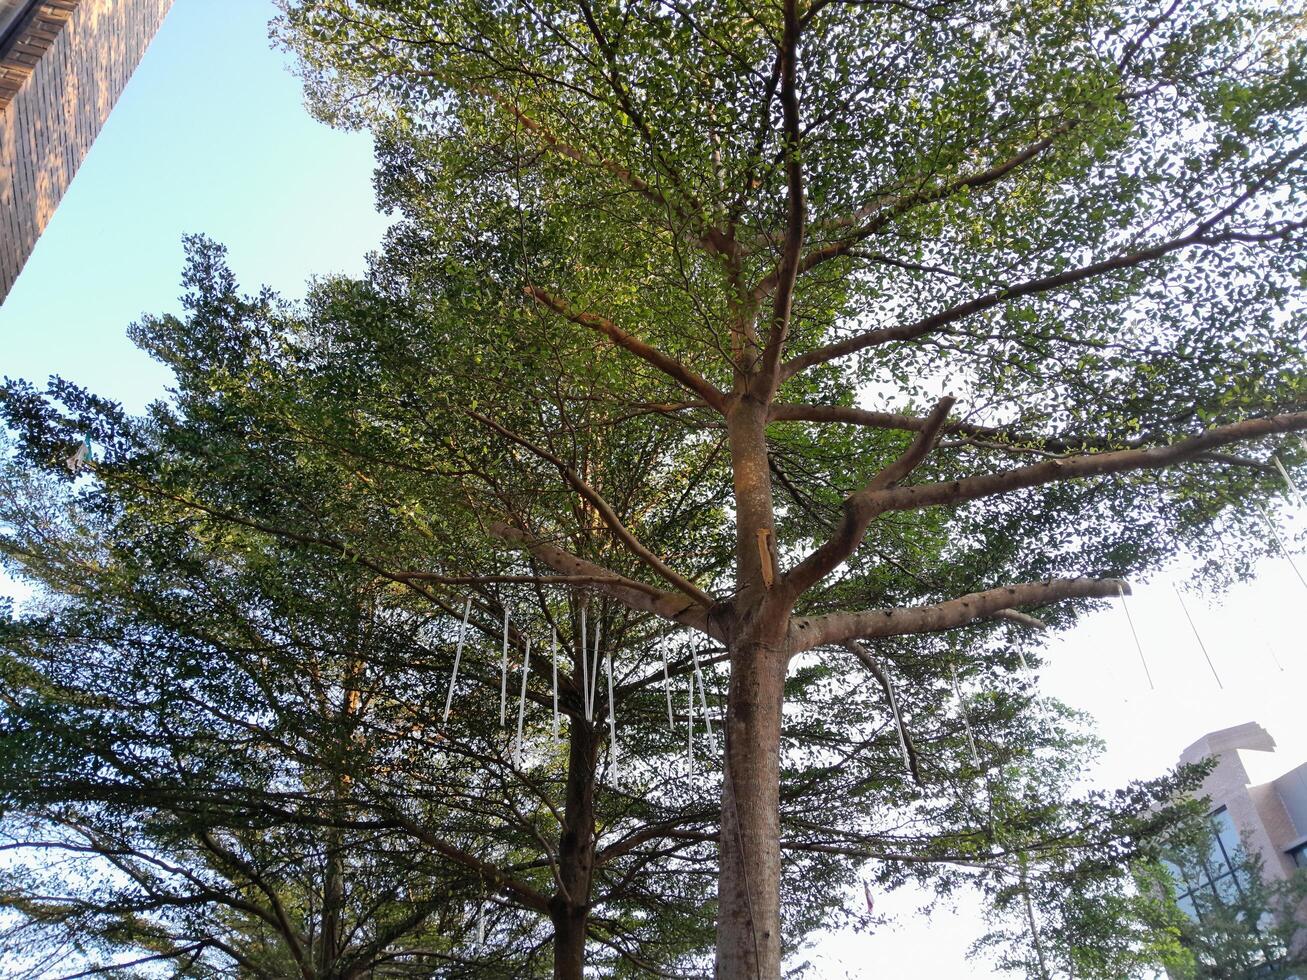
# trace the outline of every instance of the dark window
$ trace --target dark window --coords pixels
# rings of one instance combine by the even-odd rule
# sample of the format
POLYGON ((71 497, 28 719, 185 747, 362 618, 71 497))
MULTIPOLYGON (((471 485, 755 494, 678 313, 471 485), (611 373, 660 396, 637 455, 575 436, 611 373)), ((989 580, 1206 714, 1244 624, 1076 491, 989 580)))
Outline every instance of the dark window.
POLYGON ((1307 868, 1307 842, 1303 842, 1290 849, 1288 853, 1297 868, 1307 868))
POLYGON ((1201 907, 1205 902, 1215 901, 1227 906, 1238 900, 1246 885, 1244 873, 1241 869, 1242 849, 1238 833, 1226 810, 1223 806, 1210 816, 1212 834, 1206 856, 1184 869, 1170 861, 1163 861, 1174 882, 1177 904, 1193 920, 1202 922, 1201 907))

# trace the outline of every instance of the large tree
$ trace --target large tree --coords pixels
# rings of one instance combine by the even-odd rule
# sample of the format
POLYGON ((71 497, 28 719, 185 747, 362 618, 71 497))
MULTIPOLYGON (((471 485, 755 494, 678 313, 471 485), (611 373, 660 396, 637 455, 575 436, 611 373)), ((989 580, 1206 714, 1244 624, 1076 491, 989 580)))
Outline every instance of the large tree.
MULTIPOLYGON (((593 556, 633 582, 641 559, 612 544, 596 507, 571 507, 554 485, 557 462, 503 452, 503 426, 472 407, 488 383, 475 366, 496 343, 538 345, 532 321, 486 304, 478 283, 494 271, 429 261, 441 251, 410 227, 367 282, 324 281, 298 311, 268 293, 241 296, 217 246, 192 240, 184 316, 146 319, 133 336, 175 371, 173 395, 140 419, 57 378, 43 396, 19 381, 0 389, 0 406, 23 440, 5 469, 0 508, 0 558, 38 589, 39 601, 6 626, 0 650, 12 688, 0 712, 6 828, 39 879, 41 851, 61 847, 147 869, 162 861, 194 877, 67 893, 65 903, 29 900, 59 894, 46 878, 8 896, 33 929, 98 922, 121 948, 159 950, 184 963, 204 941, 208 966, 225 946, 274 973, 289 963, 315 978, 369 969, 579 977, 587 963, 616 973, 701 972, 710 943, 720 761, 703 714, 719 725, 723 648, 602 595, 603 578, 561 574, 483 545, 470 492, 529 523, 550 518, 571 551, 593 556), (98 455, 71 494, 65 457, 87 431, 98 455), (553 733, 549 633, 559 638, 560 746, 553 733), (688 764, 689 676, 707 681, 695 702, 694 777, 688 764), (225 869, 193 864, 219 838, 230 848, 225 869), (98 829, 95 847, 68 837, 60 820, 98 829), (512 701, 525 692, 525 741, 519 754, 512 701), (491 910, 484 945, 471 928, 480 903, 491 910), (588 665, 581 663, 581 610, 588 611, 588 665), (529 639, 536 642, 525 689, 519 677, 529 639), (246 950, 249 927, 276 956, 246 950)), ((788 949, 818 925, 866 921, 842 906, 843 885, 872 858, 877 889, 913 879, 946 891, 974 878, 1007 882, 1015 860, 1064 864, 1062 879, 1108 888, 1126 874, 1125 858, 1169 819, 1136 819, 1175 788, 1166 780, 1110 801, 1068 795, 1086 745, 1064 713, 1033 700, 1016 649, 976 635, 954 657, 959 683, 939 678, 937 645, 908 636, 805 663, 789 678, 785 782, 779 804, 788 949)), ((520 372, 513 383, 568 423, 554 450, 615 502, 617 517, 660 548, 696 547, 701 567, 727 565, 721 430, 664 426, 656 412, 615 441, 606 426, 611 396, 559 397, 551 369, 520 372)), ((604 393, 633 388, 619 361, 595 363, 581 347, 568 367, 604 393)))
MULTIPOLYGON (((1258 549, 1252 505, 1272 491, 1271 451, 1294 469, 1304 453, 1283 435, 1305 429, 1302 331, 1292 297, 1302 271, 1304 66, 1298 6, 1235 0, 1212 5, 1118 3, 701 2, 286 0, 282 35, 301 53, 312 95, 324 117, 376 127, 388 151, 381 187, 445 246, 434 263, 511 253, 484 288, 528 306, 479 352, 476 404, 450 405, 520 458, 521 480, 497 484, 498 496, 469 499, 486 536, 629 606, 699 630, 726 648, 730 668, 721 826, 717 975, 728 978, 780 975, 781 796, 787 674, 795 664, 841 662, 846 646, 962 629, 1012 611, 1045 608, 1058 625, 1183 546, 1199 546, 1221 571, 1238 570, 1258 549), (547 446, 566 437, 568 419, 533 409, 544 392, 606 402, 613 441, 638 413, 659 412, 667 425, 724 435, 725 465, 706 476, 729 485, 732 563, 725 575, 694 545, 653 550, 645 524, 621 522, 606 494, 547 446), (539 466, 555 466, 557 489, 593 507, 615 548, 639 559, 639 574, 619 574, 596 556, 570 552, 540 495, 539 466), (631 384, 596 392, 562 352, 589 344, 597 361, 625 363, 631 384), (535 390, 522 387, 523 362, 557 367, 535 390)), ((943 683, 946 644, 935 643, 918 679, 943 683)))

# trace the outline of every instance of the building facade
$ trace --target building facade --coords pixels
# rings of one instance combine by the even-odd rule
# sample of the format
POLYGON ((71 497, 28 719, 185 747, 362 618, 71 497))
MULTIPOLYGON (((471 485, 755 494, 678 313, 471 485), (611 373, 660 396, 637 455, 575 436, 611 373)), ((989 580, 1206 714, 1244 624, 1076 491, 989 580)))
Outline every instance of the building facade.
POLYGON ((7 294, 167 12, 173 0, 0 0, 0 303, 7 294))
POLYGON ((1307 867, 1307 762, 1285 771, 1273 756, 1277 743, 1259 723, 1249 723, 1207 734, 1183 751, 1180 763, 1196 763, 1211 757, 1216 762, 1199 792, 1210 797, 1219 844, 1225 847, 1224 837, 1230 837, 1229 846, 1233 849, 1242 840, 1245 850, 1259 855, 1266 879, 1284 879, 1298 867, 1307 867))

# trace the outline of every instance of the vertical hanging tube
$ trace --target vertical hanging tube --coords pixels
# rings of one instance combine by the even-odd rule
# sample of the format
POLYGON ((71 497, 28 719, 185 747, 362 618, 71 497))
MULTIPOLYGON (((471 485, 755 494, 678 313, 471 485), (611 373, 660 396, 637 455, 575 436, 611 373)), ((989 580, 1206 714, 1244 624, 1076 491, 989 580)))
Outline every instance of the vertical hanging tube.
POLYGON ((465 600, 465 606, 457 642, 455 658, 441 724, 447 723, 452 704, 452 698, 454 691, 463 648, 466 636, 466 631, 470 610, 470 597, 465 600))
POLYGON ((597 714, 598 706, 598 684, 600 669, 600 658, 602 615, 596 616, 593 646, 593 655, 590 672, 590 703, 592 712, 597 714))
POLYGON ((708 705, 706 698, 706 688, 697 653, 697 649, 692 642, 691 647, 694 673, 697 681, 703 713, 707 736, 711 745, 712 733, 708 705))
POLYGON ((688 770, 692 779, 694 764, 693 731, 694 693, 694 676, 692 672, 689 677, 687 716, 687 731, 688 735, 687 748, 688 770))
POLYGON ((501 727, 506 726, 506 705, 507 689, 508 653, 509 616, 506 604, 504 610, 501 656, 501 684, 500 723, 501 727))
POLYGON ((671 687, 669 676, 669 668, 666 644, 666 633, 660 637, 660 649, 661 649, 668 720, 669 724, 669 731, 674 731, 674 726, 671 687))
POLYGON ((1156 689, 1133 620, 1126 601, 1123 585, 1118 582, 1118 591, 1127 620, 1151 691, 1156 689))
POLYGON ((588 602, 583 602, 580 613, 580 650, 583 709, 585 720, 589 722, 592 718, 592 712, 590 700, 590 690, 587 645, 587 614, 588 602))
POLYGON ((553 701, 552 732, 553 740, 557 742, 559 737, 558 687, 557 655, 558 651, 556 626, 551 626, 551 654, 552 676, 552 697, 553 701))
POLYGON ((957 700, 961 719, 962 719, 973 764, 979 769, 980 762, 964 699, 961 691, 956 669, 951 660, 949 665, 953 689, 957 700))
POLYGON ((1288 490, 1300 508, 1305 506, 1303 496, 1278 457, 1274 454, 1272 457, 1273 462, 1288 490))
POLYGON ((886 685, 891 709, 895 724, 904 765, 909 774, 912 775, 912 770, 909 751, 907 745, 902 719, 899 710, 893 681, 889 675, 888 668, 885 669, 886 685))
POLYGON ((605 655, 605 662, 607 678, 608 713, 608 723, 610 734, 610 746, 612 779, 615 783, 619 776, 618 748, 616 734, 615 706, 613 682, 613 669, 611 647, 605 655))
POLYGON ((529 670, 529 662, 531 647, 531 640, 529 636, 526 638, 517 723, 514 757, 518 765, 522 765, 523 732, 527 685, 529 670))

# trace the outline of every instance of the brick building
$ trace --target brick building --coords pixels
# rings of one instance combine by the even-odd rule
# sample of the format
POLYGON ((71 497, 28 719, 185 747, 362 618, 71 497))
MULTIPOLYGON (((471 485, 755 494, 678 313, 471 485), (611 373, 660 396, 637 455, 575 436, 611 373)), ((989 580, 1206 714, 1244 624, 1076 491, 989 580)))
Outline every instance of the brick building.
POLYGON ((0 0, 0 302, 7 294, 169 8, 173 0, 0 0))
POLYGON ((1307 867, 1307 762, 1284 772, 1284 762, 1274 756, 1276 744, 1270 734, 1255 721, 1205 735, 1182 752, 1181 763, 1195 763, 1210 757, 1217 761, 1200 790, 1210 798, 1217 827, 1231 827, 1236 845, 1241 838, 1245 848, 1260 855, 1266 879, 1283 879, 1297 867, 1307 867))
MULTIPOLYGON (((1262 880, 1269 883, 1286 879, 1298 869, 1307 867, 1307 762, 1286 771, 1284 759, 1275 757, 1275 740, 1258 724, 1252 722, 1207 734, 1183 751, 1180 762, 1215 761, 1199 792, 1210 800, 1211 835, 1205 857, 1182 868, 1168 861, 1177 904, 1202 930, 1207 913, 1220 906, 1237 906, 1249 884, 1241 853, 1260 857, 1262 880)), ((1307 943, 1307 930, 1296 929, 1286 939, 1291 951, 1301 956, 1307 943)), ((1273 972, 1273 965, 1265 959, 1249 973, 1240 969, 1237 976, 1259 976, 1273 972)), ((1307 925, 1307 907, 1296 908, 1292 920, 1307 925)), ((1261 946, 1262 957, 1279 957, 1266 946, 1261 946)))

